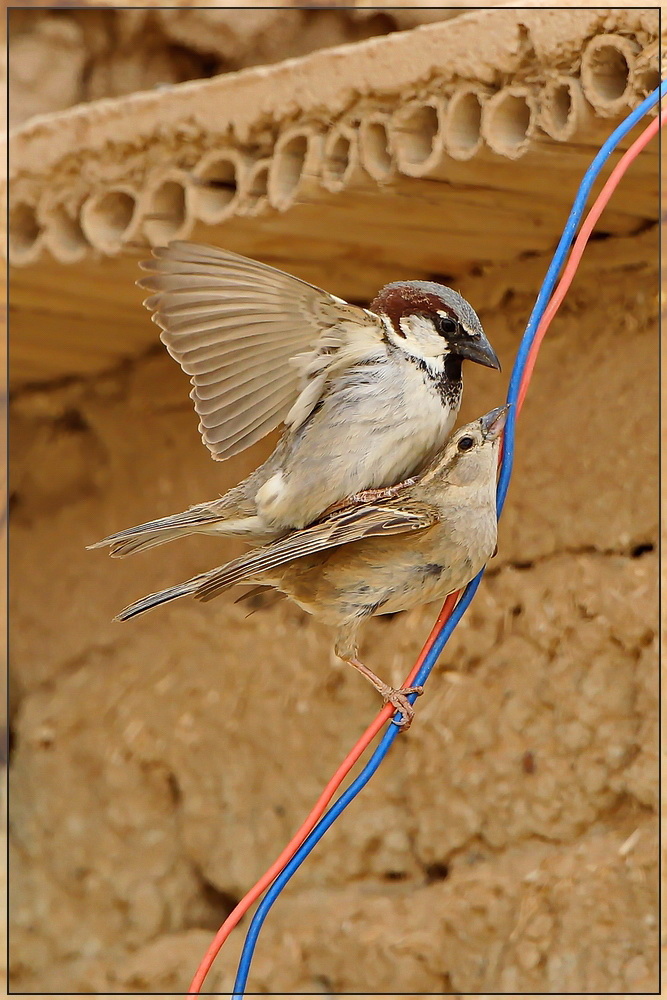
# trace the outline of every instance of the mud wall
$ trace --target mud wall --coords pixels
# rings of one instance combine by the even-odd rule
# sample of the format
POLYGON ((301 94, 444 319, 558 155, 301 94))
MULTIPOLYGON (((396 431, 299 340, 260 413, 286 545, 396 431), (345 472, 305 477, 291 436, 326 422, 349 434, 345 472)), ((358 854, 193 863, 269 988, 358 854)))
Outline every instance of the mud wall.
MULTIPOLYGON (((312 239, 308 277, 321 283, 332 255, 346 258, 375 243, 379 270, 389 255, 404 262, 408 239, 413 267, 456 275, 481 261, 503 261, 523 251, 549 247, 575 184, 616 121, 659 83, 657 19, 652 10, 505 10, 472 11, 448 24, 437 24, 240 73, 82 106, 68 114, 40 117, 12 135, 9 203, 9 250, 17 268, 50 261, 88 266, 101 256, 114 257, 146 247, 223 228, 223 238, 250 255, 277 251, 256 242, 271 231, 290 236, 288 253, 312 239), (434 252, 435 234, 429 228, 435 206, 446 207, 456 239, 434 252), (400 219, 375 196, 405 191, 411 199, 400 219), (322 215, 335 203, 337 220, 322 240, 322 215), (522 211, 525 189, 536 191, 531 214, 522 211)), ((609 232, 631 232, 655 211, 655 165, 645 156, 650 176, 639 181, 639 164, 606 215, 609 232)), ((348 273, 345 287, 359 286, 348 273)), ((108 270, 99 285, 109 285, 108 270)))
MULTIPOLYGON (((249 988, 282 992, 639 993, 657 989, 657 649, 657 289, 655 232, 596 242, 544 348, 520 426, 516 469, 495 557, 484 584, 428 684, 411 731, 400 739, 375 779, 301 870, 264 927, 249 988)), ((11 584, 13 713, 11 866, 13 881, 12 987, 13 991, 182 992, 218 924, 283 847, 343 755, 379 708, 374 691, 332 655, 329 631, 287 604, 249 617, 228 599, 204 606, 182 603, 121 627, 110 619, 128 600, 223 561, 237 550, 223 542, 192 538, 122 562, 83 548, 108 532, 218 495, 266 455, 270 441, 221 466, 210 461, 198 438, 184 375, 158 350, 103 376, 17 392, 12 408, 11 584)), ((508 369, 547 259, 535 257, 462 282, 508 369)), ((363 649, 369 663, 397 683, 415 656, 438 609, 433 606, 370 623, 363 649)), ((474 416, 503 399, 506 376, 469 369, 463 416, 474 416)), ((211 974, 210 989, 229 991, 240 944, 238 931, 211 974)))
POLYGON ((12 9, 9 16, 9 40, 10 126, 16 126, 34 115, 61 110, 84 102, 212 76, 250 66, 269 64, 324 48, 352 42, 456 15, 456 10, 412 9, 406 2, 401 9, 380 11, 350 4, 341 9, 300 9, 290 0, 282 0, 265 9, 258 5, 246 10, 196 7, 180 4, 178 9, 151 9, 150 3, 133 10, 133 4, 90 4, 87 9, 35 9, 36 4, 12 9))

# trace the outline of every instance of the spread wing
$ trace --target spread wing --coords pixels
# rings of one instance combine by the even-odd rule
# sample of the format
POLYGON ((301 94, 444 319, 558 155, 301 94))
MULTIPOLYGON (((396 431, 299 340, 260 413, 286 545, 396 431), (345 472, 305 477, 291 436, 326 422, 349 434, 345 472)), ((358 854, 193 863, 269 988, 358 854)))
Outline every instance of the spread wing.
POLYGON ((242 556, 217 569, 203 574, 193 594, 198 600, 209 601, 222 591, 238 583, 298 559, 318 552, 373 536, 389 535, 422 530, 436 523, 438 519, 437 509, 423 502, 403 497, 393 502, 381 504, 363 504, 334 513, 325 519, 306 528, 293 532, 284 538, 242 556))
MULTIPOLYGON (((200 419, 199 430, 214 459, 224 460, 256 442, 287 418, 305 377, 313 378, 321 385, 327 357, 346 341, 345 323, 352 320, 354 328, 376 326, 370 314, 314 286, 270 266, 221 249, 180 241, 153 250, 154 258, 139 265, 152 273, 137 283, 153 293, 144 303, 162 330, 161 339, 169 352, 191 378, 193 389, 190 394, 200 419)), ((318 398, 310 385, 311 409, 318 398)))

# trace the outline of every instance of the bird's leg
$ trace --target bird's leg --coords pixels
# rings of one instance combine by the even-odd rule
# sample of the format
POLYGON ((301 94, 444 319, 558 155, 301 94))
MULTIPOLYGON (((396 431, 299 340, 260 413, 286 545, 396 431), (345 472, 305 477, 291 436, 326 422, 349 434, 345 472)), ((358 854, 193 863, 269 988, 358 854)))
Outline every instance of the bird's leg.
POLYGON ((414 716, 414 709, 407 697, 410 693, 420 695, 424 692, 421 686, 396 689, 384 682, 358 658, 356 646, 351 647, 343 641, 336 642, 335 652, 343 661, 351 665, 370 681, 383 698, 384 703, 391 703, 401 714, 402 718, 398 721, 391 719, 403 731, 409 729, 414 716))
POLYGON ((355 504, 360 503, 373 502, 391 499, 397 496, 403 488, 411 486, 415 484, 416 478, 412 477, 390 487, 378 488, 361 491, 331 505, 323 512, 327 515, 355 504))

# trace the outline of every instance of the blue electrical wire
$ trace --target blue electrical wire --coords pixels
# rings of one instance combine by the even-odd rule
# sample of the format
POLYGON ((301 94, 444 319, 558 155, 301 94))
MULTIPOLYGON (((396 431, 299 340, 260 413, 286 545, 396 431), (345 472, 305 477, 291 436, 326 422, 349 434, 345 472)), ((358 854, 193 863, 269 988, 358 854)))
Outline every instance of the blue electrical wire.
MULTIPOLYGON (((574 238, 593 184, 605 163, 618 144, 634 126, 667 92, 666 80, 640 104, 612 133, 597 153, 583 177, 561 237, 536 300, 519 347, 508 385, 507 403, 511 404, 504 432, 503 455, 497 489, 497 511, 499 518, 507 496, 513 463, 515 438, 516 404, 522 375, 539 323, 552 294, 557 279, 574 238)), ((374 775, 400 731, 396 726, 390 726, 363 770, 321 819, 267 891, 251 922, 239 963, 232 1000, 242 1000, 256 943, 263 923, 271 907, 287 883, 329 828, 374 775)), ((466 587, 452 614, 437 636, 413 682, 416 687, 425 683, 454 629, 471 603, 484 574, 483 569, 466 587)), ((409 700, 414 703, 417 695, 412 695, 409 700)))

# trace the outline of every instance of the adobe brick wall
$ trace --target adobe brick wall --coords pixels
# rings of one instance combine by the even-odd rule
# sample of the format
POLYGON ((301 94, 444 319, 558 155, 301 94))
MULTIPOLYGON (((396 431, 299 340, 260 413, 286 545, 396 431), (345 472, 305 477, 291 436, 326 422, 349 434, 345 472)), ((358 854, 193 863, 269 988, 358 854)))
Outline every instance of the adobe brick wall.
MULTIPOLYGON (((217 496, 267 456, 275 437, 222 465, 211 462, 198 437, 186 379, 163 351, 134 286, 137 257, 176 232, 266 259, 348 298, 367 302, 385 280, 443 274, 475 305, 504 364, 504 375, 469 367, 461 419, 470 419, 503 400, 510 363, 579 177, 600 142, 658 73, 654 10, 526 11, 470 12, 453 20, 215 79, 89 104, 27 123, 13 138, 9 233, 12 245, 11 554, 12 989, 18 992, 181 993, 223 916, 282 849, 342 757, 379 708, 374 691, 333 656, 329 631, 286 602, 248 617, 227 597, 208 605, 182 602, 121 626, 110 618, 131 599, 222 562, 239 551, 232 543, 192 538, 122 562, 83 547, 111 531, 217 496), (226 170, 232 197, 207 200, 196 180, 226 170)), ((515 475, 488 576, 429 682, 410 733, 400 738, 377 776, 300 871, 263 929, 250 984, 257 991, 559 994, 636 994, 657 989, 657 159, 650 148, 632 168, 604 216, 604 236, 590 244, 575 283, 545 342, 519 429, 515 475)), ((363 649, 368 662, 395 683, 406 673, 437 613, 433 606, 369 624, 363 649)), ((164 64, 136 57, 143 22, 127 10, 126 61, 111 71, 89 38, 85 56, 128 89, 152 85, 164 64)), ((242 937, 237 931, 210 975, 209 989, 229 992, 242 937)), ((239 60, 267 62, 265 12, 257 11, 257 32, 233 48, 239 60)), ((200 59, 184 35, 205 23, 179 16, 179 59, 200 59)), ((359 10, 345 24, 370 24, 359 10)))
MULTIPOLYGON (((486 581, 419 701, 417 718, 369 787, 303 868, 267 923, 252 972, 254 990, 308 991, 532 992, 651 991, 656 983, 656 666, 656 276, 645 237, 598 243, 544 347, 520 428, 516 470, 495 558, 486 581)), ((288 604, 249 617, 228 599, 204 606, 184 602, 122 626, 109 620, 130 599, 223 561, 237 549, 223 542, 189 539, 122 562, 83 548, 109 531, 218 495, 261 459, 268 442, 220 467, 200 445, 182 374, 161 352, 102 377, 17 393, 13 406, 12 612, 15 751, 12 758, 13 989, 38 991, 183 991, 218 921, 278 853, 345 752, 379 708, 373 691, 332 656, 330 632, 288 604)), ((468 288, 507 369, 545 262, 539 258, 521 274, 499 267, 468 288)), ((364 644, 368 661, 397 682, 419 649, 437 609, 430 607, 370 624, 364 644)), ((473 416, 502 398, 505 379, 475 368, 467 372, 465 413, 473 416)), ((210 988, 228 992, 240 942, 236 935, 211 977, 210 988)))

